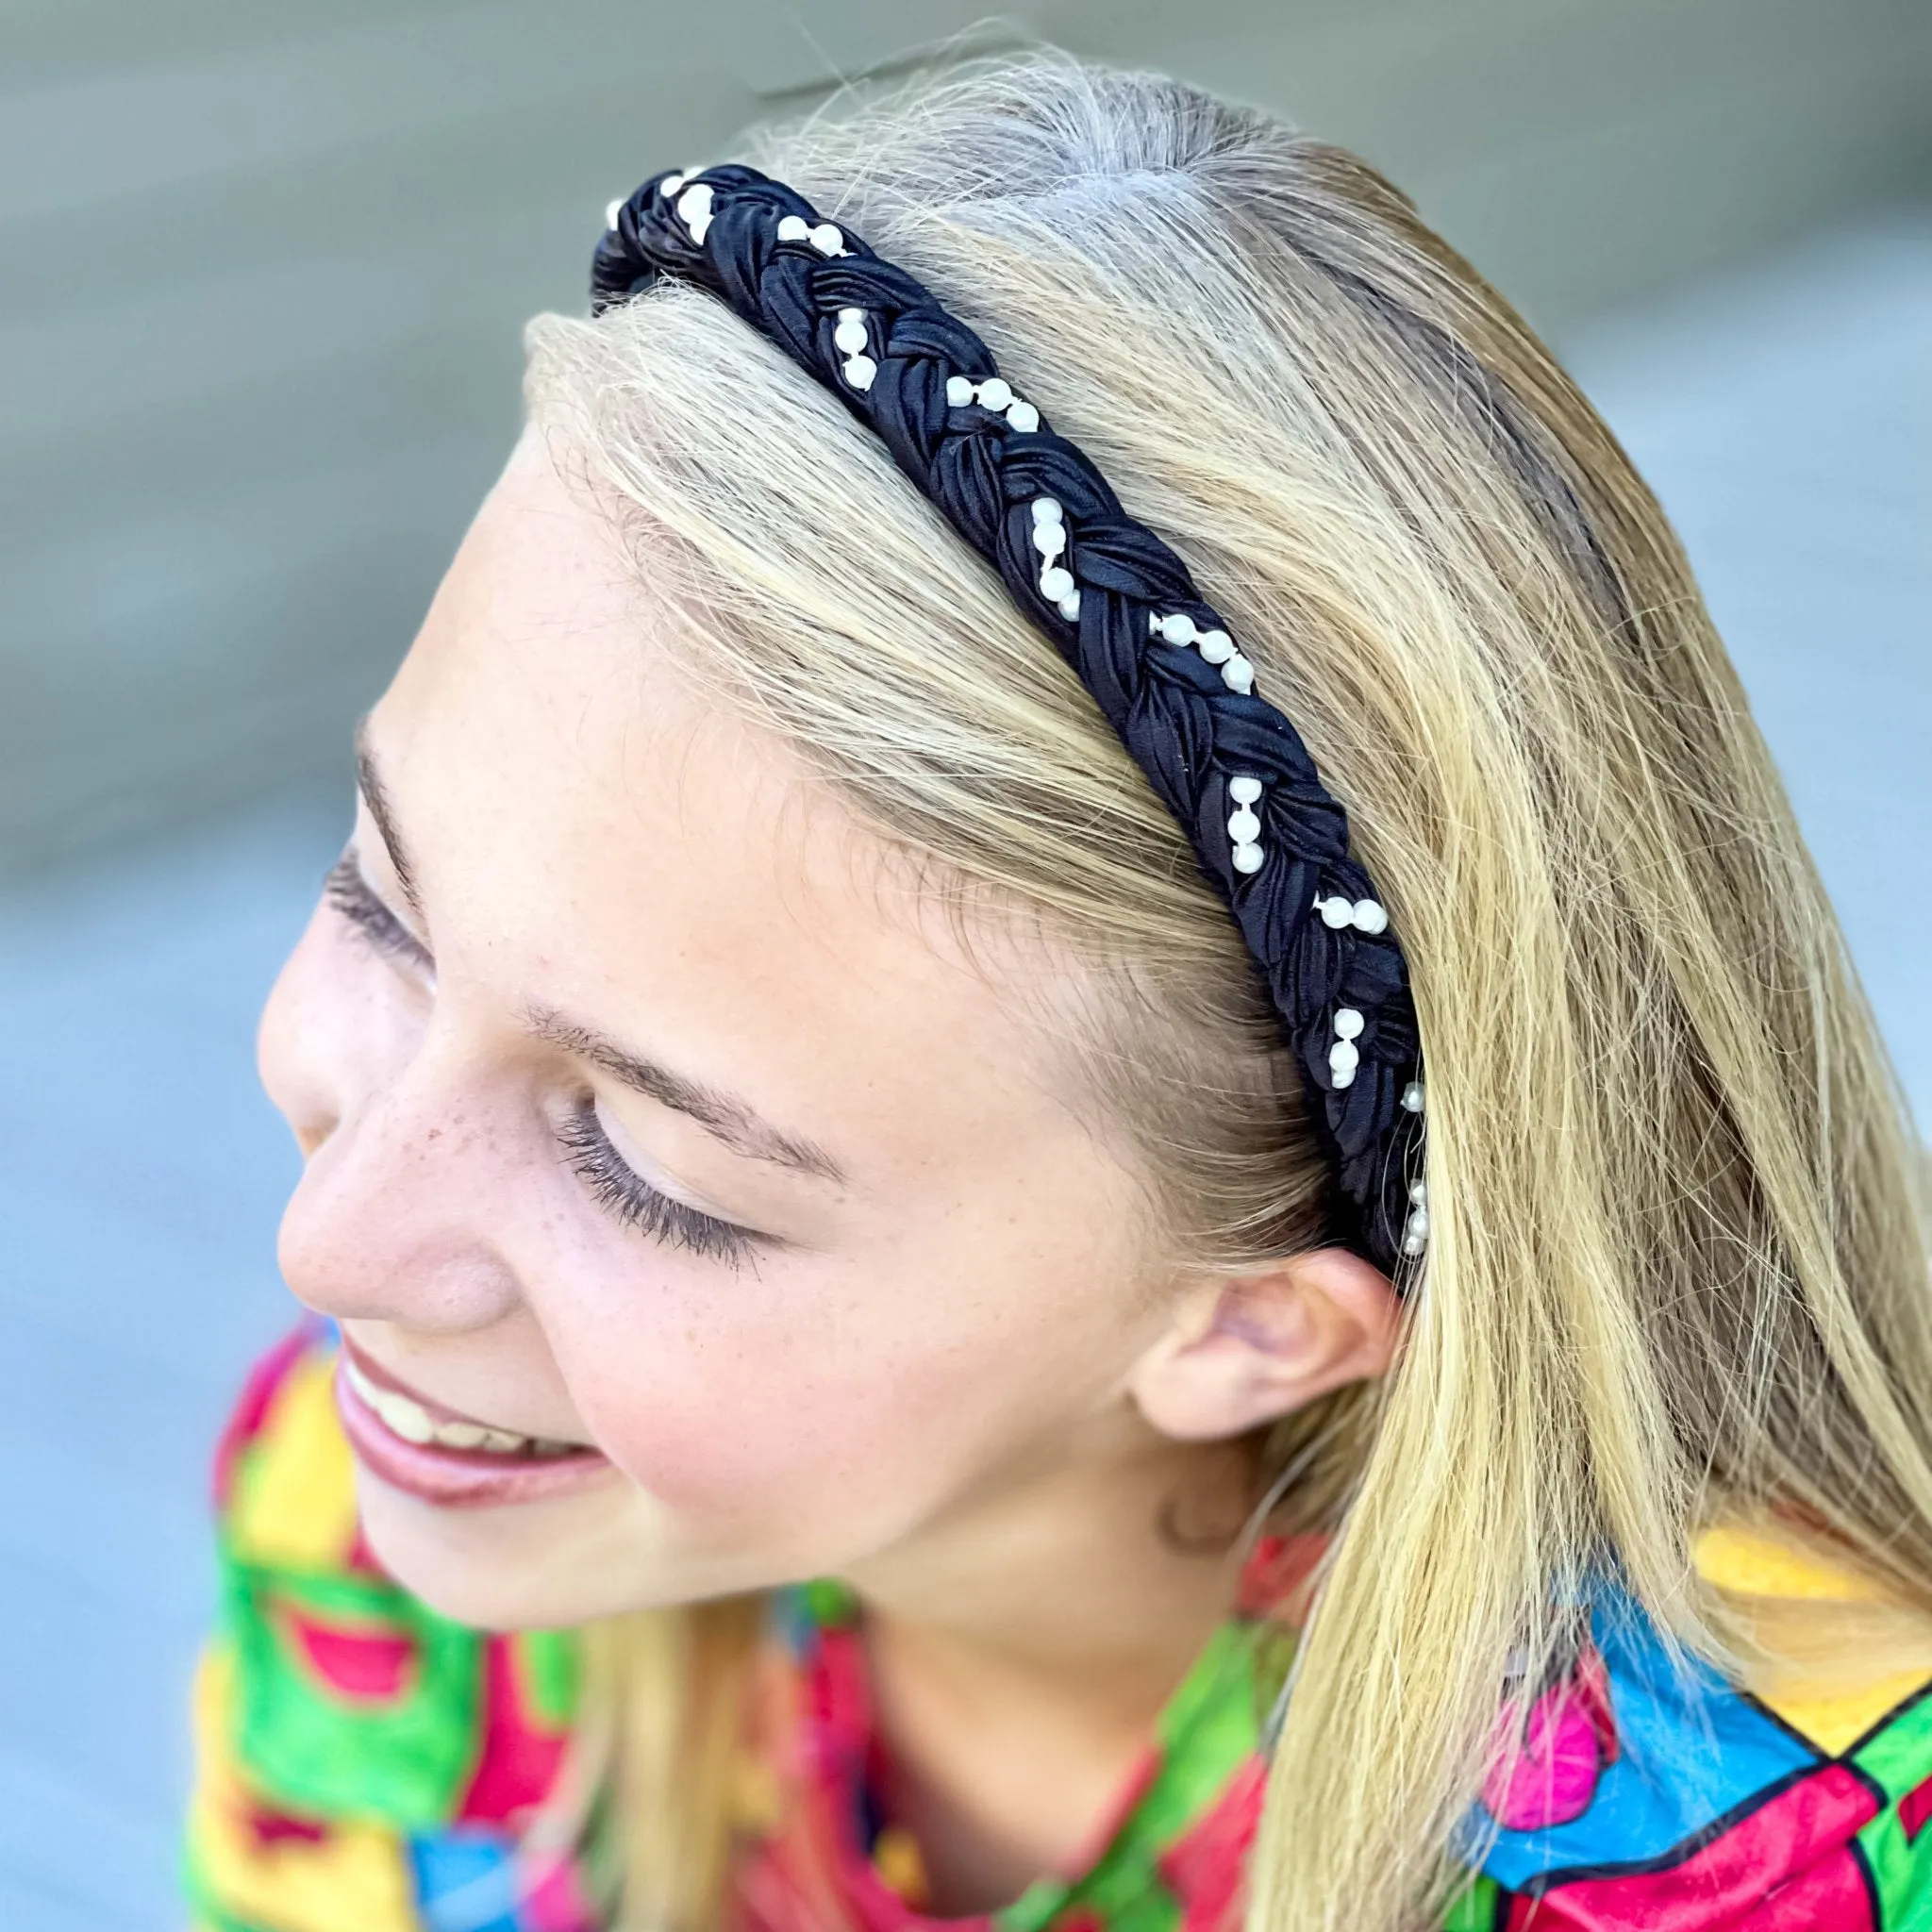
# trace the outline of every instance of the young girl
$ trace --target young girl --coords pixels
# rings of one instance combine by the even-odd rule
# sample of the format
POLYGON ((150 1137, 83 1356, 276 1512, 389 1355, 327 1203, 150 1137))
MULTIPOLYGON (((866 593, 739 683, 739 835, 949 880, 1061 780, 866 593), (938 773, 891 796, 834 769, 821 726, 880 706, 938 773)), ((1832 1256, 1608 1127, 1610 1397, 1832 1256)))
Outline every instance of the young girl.
POLYGON ((220 1456, 225 1621, 203 1674, 191 1875, 199 1924, 260 1932, 913 1931, 940 1919, 1022 1932, 1408 1932, 1408 1927, 1906 1928, 1932 1911, 1932 1295, 1906 1114, 1786 804, 1671 533, 1612 440, 1511 311, 1359 161, 1176 84, 1042 56, 975 65, 764 142, 747 165, 658 175, 612 211, 587 319, 531 327, 528 426, 361 740, 358 827, 264 1018, 263 1074, 308 1157, 280 1259, 318 1320, 258 1371, 220 1456))

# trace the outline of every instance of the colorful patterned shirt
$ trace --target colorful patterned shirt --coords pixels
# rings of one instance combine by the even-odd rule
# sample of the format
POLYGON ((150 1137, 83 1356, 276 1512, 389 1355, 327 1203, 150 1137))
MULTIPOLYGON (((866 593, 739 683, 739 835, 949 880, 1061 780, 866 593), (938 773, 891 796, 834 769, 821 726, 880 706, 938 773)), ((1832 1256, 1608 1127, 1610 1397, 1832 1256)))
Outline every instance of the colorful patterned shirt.
MULTIPOLYGON (((197 1932, 599 1932, 608 1870, 595 1819, 586 1840, 545 1852, 531 1827, 556 1790, 576 1711, 578 1641, 571 1632, 485 1634, 434 1614, 383 1574, 358 1536, 349 1454, 332 1406, 333 1344, 310 1326, 258 1366, 223 1439, 216 1464, 224 1614, 196 1682, 199 1774, 189 1826, 188 1876, 197 1932)), ((1932 1932, 1932 1682, 1911 1675, 1850 1695, 1761 1699, 1674 1664, 1641 1624, 1599 1607, 1567 1672, 1530 1708, 1524 1759, 1488 1787, 1466 1840, 1472 1876, 1442 1932, 1932 1932)), ((856 1612, 842 1591, 821 1583, 776 1594, 759 1682, 788 1707, 783 1763, 764 1766, 727 1903, 730 1932, 1224 1932, 1239 1923, 1243 1866, 1259 1818, 1267 1731, 1293 1640, 1268 1611, 1307 1579, 1314 1549, 1275 1540, 1247 1566, 1238 1606, 1158 1717, 1146 1756, 1088 1857, 987 1918, 937 1920, 924 1914, 918 1848, 876 1807, 877 1756, 856 1612)), ((1713 1582, 1767 1595, 1848 1601, 1856 1584, 1741 1536, 1713 1532, 1698 1554, 1713 1582)))

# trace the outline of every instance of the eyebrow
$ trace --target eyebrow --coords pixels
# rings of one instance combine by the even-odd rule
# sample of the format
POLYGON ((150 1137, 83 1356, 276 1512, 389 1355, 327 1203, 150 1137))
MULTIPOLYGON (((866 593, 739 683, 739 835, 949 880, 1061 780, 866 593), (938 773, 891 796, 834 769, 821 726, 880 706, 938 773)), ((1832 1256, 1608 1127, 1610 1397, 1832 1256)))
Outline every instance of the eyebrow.
POLYGON ((384 844, 403 896, 420 920, 424 915, 413 869, 387 791, 380 776, 368 738, 368 721, 366 717, 356 726, 355 754, 358 787, 384 844))
POLYGON ((529 1008, 525 1023, 533 1034, 607 1071, 625 1086, 697 1122, 732 1152, 844 1186, 848 1177, 839 1163, 817 1143, 771 1124, 741 1099, 708 1087, 627 1050, 593 1029, 548 1009, 529 1008))

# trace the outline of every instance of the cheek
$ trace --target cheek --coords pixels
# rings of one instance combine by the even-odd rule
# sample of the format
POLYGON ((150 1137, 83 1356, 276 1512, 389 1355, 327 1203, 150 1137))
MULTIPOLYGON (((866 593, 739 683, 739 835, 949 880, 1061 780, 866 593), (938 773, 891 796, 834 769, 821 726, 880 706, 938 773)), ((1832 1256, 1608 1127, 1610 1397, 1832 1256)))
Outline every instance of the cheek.
POLYGON ((584 1323, 585 1346, 548 1310, 544 1322, 575 1406, 591 1433, 626 1474, 682 1521, 769 1542, 810 1535, 832 1558, 902 1534, 991 1470, 1105 1400, 1119 1375, 1120 1324, 1023 1279, 1000 1301, 925 1274, 917 1298, 905 1293, 901 1274, 875 1285, 828 1281, 803 1266, 790 1273, 772 1268, 757 1285, 723 1274, 697 1292, 679 1281, 654 1295, 650 1310, 618 1324, 584 1323))

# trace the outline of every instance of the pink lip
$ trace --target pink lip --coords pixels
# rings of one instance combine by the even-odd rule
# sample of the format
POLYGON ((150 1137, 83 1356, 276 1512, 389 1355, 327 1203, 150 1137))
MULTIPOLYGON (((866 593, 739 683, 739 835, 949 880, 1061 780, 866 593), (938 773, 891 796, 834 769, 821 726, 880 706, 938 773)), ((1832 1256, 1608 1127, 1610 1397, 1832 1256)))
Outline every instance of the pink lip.
MULTIPOLYGON (((356 1390, 339 1366, 334 1380, 335 1401, 351 1448, 367 1470, 387 1485, 445 1508, 478 1508, 549 1500, 606 1481, 616 1472, 602 1452, 587 1447, 537 1460, 409 1441, 393 1432, 356 1390)), ((356 1350, 357 1365, 369 1378, 409 1397, 439 1421, 468 1420, 418 1393, 356 1350)))

